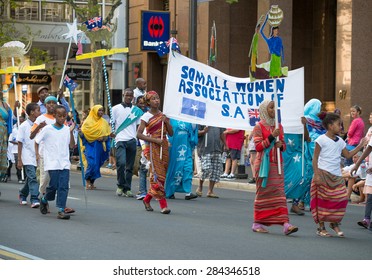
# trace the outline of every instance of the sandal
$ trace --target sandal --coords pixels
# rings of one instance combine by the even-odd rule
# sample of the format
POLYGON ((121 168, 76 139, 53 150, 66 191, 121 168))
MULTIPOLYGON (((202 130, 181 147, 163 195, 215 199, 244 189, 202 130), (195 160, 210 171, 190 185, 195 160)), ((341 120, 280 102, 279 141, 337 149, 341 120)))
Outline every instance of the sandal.
POLYGON ((340 223, 334 222, 336 223, 330 223, 330 225, 329 225, 332 230, 336 233, 338 237, 344 237, 344 233, 341 231, 339 227, 340 223))
POLYGON ((89 184, 86 186, 86 190, 93 190, 93 185, 89 184))
POLYGON ((148 211, 153 211, 153 209, 149 203, 147 203, 143 200, 142 200, 145 207, 145 210, 148 211))
POLYGON ((331 237, 332 235, 326 231, 325 227, 324 226, 322 227, 317 228, 317 232, 315 233, 319 236, 324 237, 331 237))
POLYGON ((201 191, 197 191, 195 192, 197 196, 202 197, 202 192, 201 191))
POLYGON ((292 225, 288 223, 285 223, 284 226, 283 231, 285 235, 289 235, 298 231, 298 227, 292 225))
POLYGON ((213 193, 211 193, 206 195, 208 196, 206 197, 211 198, 218 198, 220 197, 213 193))
POLYGON ((252 227, 252 231, 258 233, 269 233, 269 231, 263 227, 264 226, 258 223, 253 223, 252 227))

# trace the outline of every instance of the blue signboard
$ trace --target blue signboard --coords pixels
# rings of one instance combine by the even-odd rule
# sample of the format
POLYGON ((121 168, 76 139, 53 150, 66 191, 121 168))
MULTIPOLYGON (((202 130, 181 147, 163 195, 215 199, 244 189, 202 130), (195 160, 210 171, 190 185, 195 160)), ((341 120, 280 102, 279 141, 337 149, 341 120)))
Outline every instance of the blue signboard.
POLYGON ((141 37, 140 45, 141 51, 156 51, 156 47, 161 43, 159 42, 168 41, 170 37, 170 12, 160 11, 141 11, 141 37))

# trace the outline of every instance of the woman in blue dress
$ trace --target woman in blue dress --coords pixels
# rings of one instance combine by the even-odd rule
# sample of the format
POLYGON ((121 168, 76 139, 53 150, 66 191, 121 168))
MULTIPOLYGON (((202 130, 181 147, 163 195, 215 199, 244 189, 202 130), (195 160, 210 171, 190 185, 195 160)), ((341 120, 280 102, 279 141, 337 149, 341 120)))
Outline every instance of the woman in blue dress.
POLYGON ((103 114, 103 107, 100 105, 95 105, 90 111, 88 116, 82 125, 80 137, 81 137, 83 145, 82 150, 86 159, 87 165, 85 176, 86 184, 86 189, 90 190, 97 189, 94 185, 95 180, 101 177, 100 168, 109 157, 110 145, 110 140, 108 136, 110 135, 110 127, 106 120, 102 118, 103 114))
POLYGON ((317 99, 312 99, 306 103, 304 109, 304 115, 306 119, 302 120, 303 124, 306 124, 305 131, 305 142, 302 144, 302 138, 302 134, 285 134, 285 140, 287 145, 287 149, 285 153, 283 153, 284 161, 284 168, 285 190, 287 199, 293 199, 293 203, 290 211, 298 215, 303 215, 303 203, 309 206, 310 198, 310 188, 313 172, 312 162, 315 145, 315 141, 318 137, 326 132, 322 125, 322 121, 320 117, 321 113, 321 101, 317 99), (302 178, 302 145, 304 146, 304 175, 302 178))
POLYGON ((174 134, 169 139, 170 146, 169 151, 169 163, 166 178, 165 189, 167 198, 174 198, 174 193, 177 192, 186 193, 185 199, 188 200, 196 198, 197 196, 191 192, 193 172, 193 161, 192 154, 197 143, 198 139, 198 131, 196 125, 186 122, 171 119, 170 123, 172 126, 174 134))

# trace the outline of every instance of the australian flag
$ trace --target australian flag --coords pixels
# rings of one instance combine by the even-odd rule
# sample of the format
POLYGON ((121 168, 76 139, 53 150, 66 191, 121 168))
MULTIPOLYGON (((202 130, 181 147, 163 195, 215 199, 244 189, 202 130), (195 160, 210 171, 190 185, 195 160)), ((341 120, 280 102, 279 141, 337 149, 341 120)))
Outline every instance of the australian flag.
POLYGON ((182 105, 181 114, 184 114, 202 119, 206 118, 205 117, 206 109, 206 103, 204 102, 199 101, 184 97, 183 97, 182 101, 182 105))
POLYGON ((172 50, 176 51, 179 53, 181 53, 180 47, 176 39, 175 38, 171 38, 166 42, 160 42, 156 49, 159 56, 161 57, 169 53, 169 49, 170 41, 173 40, 172 43, 172 50))
MULTIPOLYGON (((248 110, 249 122, 251 126, 255 126, 257 122, 261 121, 260 120, 259 113, 259 109, 257 108, 249 108, 248 110)), ((278 122, 281 123, 281 111, 279 108, 278 113, 278 122)))
POLYGON ((257 122, 261 121, 260 120, 259 113, 259 109, 257 108, 249 108, 248 110, 249 122, 251 126, 255 126, 257 122))
POLYGON ((102 28, 102 17, 95 17, 93 18, 88 20, 83 23, 87 26, 87 30, 94 31, 98 29, 102 28))
POLYGON ((77 83, 66 75, 65 76, 63 84, 68 88, 69 88, 70 91, 74 91, 74 90, 78 85, 77 83))

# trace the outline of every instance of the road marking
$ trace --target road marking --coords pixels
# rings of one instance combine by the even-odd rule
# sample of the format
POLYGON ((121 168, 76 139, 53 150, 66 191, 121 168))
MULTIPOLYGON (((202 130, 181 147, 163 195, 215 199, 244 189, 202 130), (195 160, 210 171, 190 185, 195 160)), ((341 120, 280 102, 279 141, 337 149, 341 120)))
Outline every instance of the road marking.
POLYGON ((79 198, 68 196, 68 199, 75 200, 82 200, 79 198))
POLYGON ((0 259, 17 260, 42 260, 42 259, 32 255, 16 250, 0 245, 0 259))

